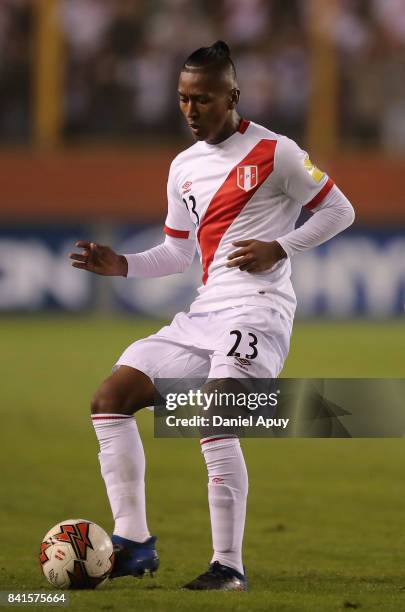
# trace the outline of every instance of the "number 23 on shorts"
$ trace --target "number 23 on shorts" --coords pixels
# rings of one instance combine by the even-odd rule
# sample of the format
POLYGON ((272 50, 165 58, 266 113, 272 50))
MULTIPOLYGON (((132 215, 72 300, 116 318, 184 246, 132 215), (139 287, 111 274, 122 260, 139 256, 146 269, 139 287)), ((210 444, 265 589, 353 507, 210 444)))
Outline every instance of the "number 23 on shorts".
POLYGON ((234 342, 231 348, 227 354, 227 356, 243 357, 252 360, 256 358, 258 354, 257 344, 258 340, 257 336, 252 332, 242 332, 239 330, 235 329, 230 331, 230 334, 234 342), (243 355, 242 356, 240 350, 239 352, 241 341, 244 346, 247 340, 247 346, 250 347, 250 351, 243 355))

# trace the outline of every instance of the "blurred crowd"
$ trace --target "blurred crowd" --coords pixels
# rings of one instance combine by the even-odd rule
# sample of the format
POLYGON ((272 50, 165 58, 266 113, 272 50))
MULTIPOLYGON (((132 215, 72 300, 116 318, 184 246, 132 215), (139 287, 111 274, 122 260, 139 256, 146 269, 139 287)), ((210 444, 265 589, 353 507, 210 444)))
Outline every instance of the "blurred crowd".
MULTIPOLYGON (((309 12, 310 1, 298 0, 59 0, 58 17, 65 45, 63 116, 63 135, 66 140, 81 138, 123 138, 177 136, 185 130, 177 106, 176 83, 180 67, 187 55, 199 46, 210 44, 219 38, 226 40, 231 47, 242 92, 240 106, 241 114, 303 142, 311 91, 310 50, 310 28, 314 27, 314 15, 309 12)), ((338 7, 337 15, 315 24, 335 45, 338 59, 339 123, 341 142, 348 146, 379 147, 388 150, 405 150, 405 0, 336 0, 338 7)), ((23 141, 30 138, 30 116, 32 84, 34 0, 0 0, 0 140, 23 141)))
POLYGON ((61 21, 69 52, 68 82, 66 100, 66 134, 81 134, 85 131, 98 135, 180 134, 185 128, 178 110, 176 88, 179 70, 186 57, 195 49, 223 38, 230 44, 242 90, 240 112, 266 124, 275 123, 282 128, 303 132, 308 92, 307 65, 305 36, 300 35, 302 17, 296 1, 271 2, 260 0, 149 0, 145 1, 121 0, 63 0, 61 7, 61 21))
POLYGON ((0 141, 7 141, 18 142, 28 140, 30 133, 31 96, 32 39, 33 23, 33 16, 30 3, 22 0, 0 0, 0 141))

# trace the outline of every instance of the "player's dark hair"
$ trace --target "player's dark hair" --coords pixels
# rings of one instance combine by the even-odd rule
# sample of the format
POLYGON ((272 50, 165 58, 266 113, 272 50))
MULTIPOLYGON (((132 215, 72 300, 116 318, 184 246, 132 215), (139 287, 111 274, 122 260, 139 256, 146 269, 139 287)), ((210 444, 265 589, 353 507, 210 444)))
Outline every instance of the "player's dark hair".
POLYGON ((236 79, 236 70, 230 55, 230 48, 224 41, 219 40, 209 47, 202 47, 193 52, 187 59, 183 65, 182 70, 186 71, 196 69, 208 70, 212 69, 216 70, 231 69, 233 75, 236 79))

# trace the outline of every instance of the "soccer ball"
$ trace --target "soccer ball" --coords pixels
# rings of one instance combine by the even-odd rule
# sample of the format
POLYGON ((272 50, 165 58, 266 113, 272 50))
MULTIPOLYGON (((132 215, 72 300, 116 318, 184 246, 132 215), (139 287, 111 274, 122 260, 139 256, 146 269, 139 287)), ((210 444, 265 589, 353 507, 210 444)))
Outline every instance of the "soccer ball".
POLYGON ((104 530, 95 523, 82 519, 70 519, 57 524, 48 531, 41 544, 39 558, 42 570, 48 581, 55 587, 62 589, 95 589, 106 581, 112 569, 114 559, 113 546, 110 538, 104 530))

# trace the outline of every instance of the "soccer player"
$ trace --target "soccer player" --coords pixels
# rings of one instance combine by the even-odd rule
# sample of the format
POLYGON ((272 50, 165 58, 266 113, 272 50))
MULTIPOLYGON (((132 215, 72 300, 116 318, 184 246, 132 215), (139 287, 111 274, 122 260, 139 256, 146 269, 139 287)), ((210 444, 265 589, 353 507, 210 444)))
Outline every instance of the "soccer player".
MULTIPOLYGON (((92 420, 100 446, 99 459, 115 523, 112 539, 117 552, 113 576, 139 575, 159 568, 154 538, 150 533, 146 520, 144 479, 145 461, 142 443, 133 413, 154 403, 154 380, 158 378, 277 378, 288 352, 296 301, 290 278, 290 257, 321 244, 349 226, 355 217, 351 204, 329 177, 312 164, 307 154, 289 139, 239 116, 236 110, 240 93, 228 45, 219 41, 209 47, 199 49, 190 55, 181 69, 178 87, 179 105, 196 142, 173 160, 168 177, 168 211, 164 230, 166 237, 162 244, 138 254, 120 255, 107 246, 81 241, 76 244, 83 252, 70 254, 73 266, 99 274, 129 277, 157 277, 182 272, 192 263, 197 246, 203 271, 202 285, 188 313, 178 313, 170 324, 153 335, 129 345, 117 362, 113 372, 101 385, 92 401, 92 420), (314 214, 300 227, 294 228, 302 206, 314 214)), ((213 554, 208 570, 184 586, 194 590, 246 590, 246 577, 242 559, 242 546, 248 488, 248 477, 239 439, 230 435, 201 439, 201 448, 208 470, 208 495, 212 532, 213 554)))

